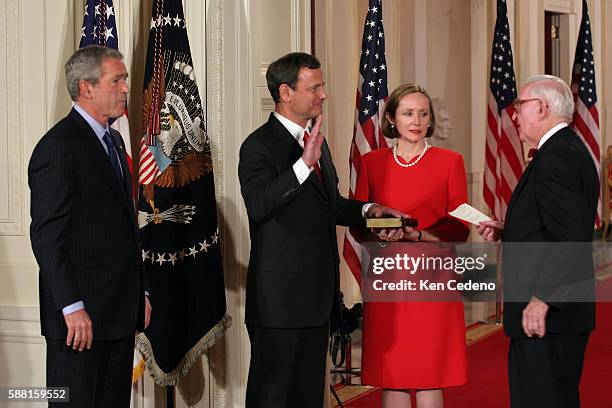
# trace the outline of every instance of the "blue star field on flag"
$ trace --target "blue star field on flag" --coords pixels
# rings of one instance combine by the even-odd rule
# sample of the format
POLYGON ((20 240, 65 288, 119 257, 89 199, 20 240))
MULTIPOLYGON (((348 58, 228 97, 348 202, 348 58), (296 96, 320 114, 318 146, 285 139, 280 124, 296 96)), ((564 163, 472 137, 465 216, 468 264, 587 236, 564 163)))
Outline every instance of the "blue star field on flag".
POLYGON ((118 49, 117 32, 114 9, 112 0, 88 0, 85 5, 84 19, 84 23, 81 29, 81 38, 79 48, 94 44, 100 45, 115 49, 118 49))
POLYGON ((590 23, 586 1, 583 1, 583 12, 573 68, 574 72, 574 78, 572 83, 577 82, 579 86, 577 94, 587 108, 591 108, 597 101, 597 96, 595 82, 595 74, 592 39, 590 23))
POLYGON ((510 34, 507 16, 507 9, 506 0, 498 1, 497 8, 497 18, 494 35, 490 77, 490 89, 496 100, 499 113, 515 100, 517 96, 513 65, 513 58, 510 40, 510 34))
POLYGON ((379 103, 388 96, 387 81, 387 70, 385 54, 385 42, 383 25, 381 0, 370 0, 366 22, 362 40, 362 50, 359 71, 363 80, 363 84, 361 88, 361 96, 359 102, 359 122, 363 124, 369 117, 377 114, 379 103))

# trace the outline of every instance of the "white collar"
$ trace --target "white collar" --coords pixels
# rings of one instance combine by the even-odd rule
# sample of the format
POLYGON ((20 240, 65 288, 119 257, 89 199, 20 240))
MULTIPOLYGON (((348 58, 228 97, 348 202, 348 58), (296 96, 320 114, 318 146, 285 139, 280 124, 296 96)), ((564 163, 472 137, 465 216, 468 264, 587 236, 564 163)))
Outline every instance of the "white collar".
POLYGON ((295 139, 302 148, 303 146, 303 137, 304 133, 307 129, 302 127, 299 125, 276 112, 273 112, 274 115, 289 132, 295 139))
POLYGON ((540 149, 546 141, 552 137, 555 133, 563 128, 568 126, 568 123, 563 122, 558 124, 545 133, 538 143, 537 149, 540 149))

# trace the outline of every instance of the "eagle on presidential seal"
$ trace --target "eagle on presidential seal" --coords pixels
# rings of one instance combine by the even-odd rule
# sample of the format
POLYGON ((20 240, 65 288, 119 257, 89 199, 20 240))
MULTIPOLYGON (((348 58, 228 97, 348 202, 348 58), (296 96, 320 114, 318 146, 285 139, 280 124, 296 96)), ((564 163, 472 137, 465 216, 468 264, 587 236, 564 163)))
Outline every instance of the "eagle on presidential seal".
MULTIPOLYGON (((143 129, 149 129, 153 125, 151 121, 159 121, 159 133, 156 137, 156 146, 146 146, 151 150, 159 168, 159 173, 155 179, 154 185, 165 188, 182 187, 204 176, 213 170, 209 138, 207 134, 203 108, 195 79, 194 71, 188 54, 166 50, 162 58, 158 59, 159 91, 155 92, 155 80, 153 76, 144 91, 143 98, 143 129), (156 92, 159 99, 156 104, 154 100, 156 92), (154 112, 157 104, 159 114, 154 112)), ((145 195, 152 200, 152 184, 145 195)))

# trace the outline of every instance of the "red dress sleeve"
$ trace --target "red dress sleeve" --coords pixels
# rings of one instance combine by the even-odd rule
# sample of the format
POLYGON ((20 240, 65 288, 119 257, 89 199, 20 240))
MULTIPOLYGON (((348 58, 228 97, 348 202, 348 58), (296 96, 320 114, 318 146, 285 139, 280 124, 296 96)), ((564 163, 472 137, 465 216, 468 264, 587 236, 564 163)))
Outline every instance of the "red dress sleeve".
POLYGON ((447 196, 447 206, 446 211, 447 215, 444 217, 430 229, 430 232, 439 237, 441 241, 450 242, 466 242, 469 235, 469 225, 465 222, 456 219, 447 214, 455 209, 460 205, 467 202, 467 184, 464 164, 462 156, 458 155, 450 167, 446 192, 447 196))

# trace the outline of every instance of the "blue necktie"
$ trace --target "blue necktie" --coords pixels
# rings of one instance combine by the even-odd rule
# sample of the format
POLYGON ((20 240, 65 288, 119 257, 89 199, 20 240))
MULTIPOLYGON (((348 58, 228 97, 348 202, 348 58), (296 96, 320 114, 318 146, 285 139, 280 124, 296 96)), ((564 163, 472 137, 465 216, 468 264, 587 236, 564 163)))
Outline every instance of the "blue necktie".
POLYGON ((118 158, 117 152, 114 144, 112 140, 109 132, 106 132, 102 138, 104 142, 107 147, 110 160, 113 168, 119 180, 122 181, 123 179, 121 168, 118 158))

